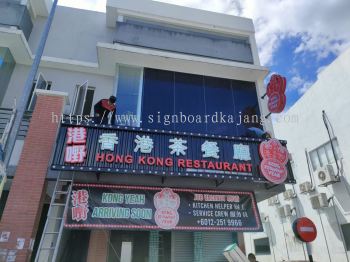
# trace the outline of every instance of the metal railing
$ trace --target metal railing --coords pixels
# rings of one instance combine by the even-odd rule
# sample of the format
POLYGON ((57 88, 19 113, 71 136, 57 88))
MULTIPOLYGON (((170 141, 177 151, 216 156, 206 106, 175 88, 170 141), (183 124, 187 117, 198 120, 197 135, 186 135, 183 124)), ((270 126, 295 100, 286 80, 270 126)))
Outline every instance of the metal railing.
MULTIPOLYGON (((4 108, 0 107, 0 142, 5 149, 6 145, 6 144, 8 136, 12 129, 13 120, 16 113, 15 107, 13 108, 4 108)), ((23 139, 25 138, 28 131, 30 121, 32 116, 32 112, 31 111, 27 111, 24 115, 17 138, 19 139, 23 139)))

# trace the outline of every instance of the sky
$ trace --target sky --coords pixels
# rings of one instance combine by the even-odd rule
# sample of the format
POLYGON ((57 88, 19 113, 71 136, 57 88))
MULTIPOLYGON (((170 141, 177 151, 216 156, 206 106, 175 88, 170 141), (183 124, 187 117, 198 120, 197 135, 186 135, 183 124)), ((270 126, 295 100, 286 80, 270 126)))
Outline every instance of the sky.
MULTIPOLYGON (((259 54, 261 64, 269 68, 270 72, 281 74, 287 78, 287 108, 293 105, 308 89, 317 79, 317 75, 338 56, 341 52, 350 47, 350 0, 233 0, 159 0, 157 1, 222 13, 251 18, 254 23, 259 54)), ((105 12, 106 0, 59 0, 59 5, 70 6, 85 9, 105 12)))

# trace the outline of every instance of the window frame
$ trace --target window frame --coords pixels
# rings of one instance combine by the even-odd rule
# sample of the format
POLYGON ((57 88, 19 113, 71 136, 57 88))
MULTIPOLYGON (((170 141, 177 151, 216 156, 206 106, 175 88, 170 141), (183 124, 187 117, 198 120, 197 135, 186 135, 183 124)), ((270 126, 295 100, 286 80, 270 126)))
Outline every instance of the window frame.
POLYGON ((347 251, 350 251, 350 223, 344 223, 346 224, 341 224, 340 226, 341 230, 341 234, 343 235, 345 247, 347 251), (348 227, 348 238, 347 238, 345 233, 344 230, 345 227, 348 227))
MULTIPOLYGON (((340 161, 342 158, 340 151, 339 144, 337 137, 333 137, 331 141, 330 140, 317 147, 310 151, 308 153, 313 171, 315 171, 319 168, 321 168, 325 166, 325 165, 332 164, 336 163, 336 161, 340 161), (332 147, 331 143, 333 143, 334 147, 335 155, 331 154, 331 160, 328 158, 330 157, 327 152, 327 146, 328 146, 332 147), (323 162, 320 156, 320 151, 322 149, 325 151, 325 155, 327 159, 327 163, 323 163, 323 162), (317 160, 319 165, 316 165, 313 160, 312 155, 313 155, 316 154, 317 156, 317 160)), ((332 148, 329 149, 332 151, 332 148)))
POLYGON ((50 90, 52 85, 52 81, 47 81, 42 72, 39 72, 37 79, 34 80, 33 83, 32 87, 31 92, 30 98, 27 105, 26 110, 32 112, 34 109, 36 101, 36 97, 35 99, 36 93, 34 92, 38 89, 45 90, 50 90), (46 83, 45 87, 44 89, 40 88, 38 88, 40 81, 38 81, 41 77, 46 83), (33 107, 33 108, 30 107, 34 106, 33 107))
MULTIPOLYGON (((86 97, 88 92, 88 90, 93 90, 94 94, 95 93, 96 87, 90 86, 89 85, 88 81, 85 81, 84 83, 80 85, 78 84, 76 85, 74 97, 73 101, 74 101, 71 108, 71 115, 80 115, 76 113, 77 101, 79 92, 79 88, 86 86, 86 90, 84 96, 83 105, 81 114, 83 114, 84 109, 86 101, 86 97)), ((91 115, 91 112, 90 113, 91 115)))
POLYGON ((125 67, 129 68, 138 69, 141 71, 140 76, 138 90, 138 94, 136 111, 137 123, 132 126, 136 127, 140 127, 141 123, 142 111, 143 88, 144 76, 144 67, 137 66, 125 64, 117 64, 116 67, 116 74, 115 78, 113 94, 115 95, 117 99, 116 109, 118 112, 118 95, 119 83, 120 71, 120 67, 125 67))
POLYGON ((271 251, 270 240, 268 236, 264 237, 258 238, 256 238, 253 240, 255 253, 257 255, 270 255, 271 253, 271 251), (267 241, 267 246, 269 251, 264 252, 258 251, 256 247, 257 245, 256 246, 256 241, 266 240, 264 239, 266 239, 267 241))

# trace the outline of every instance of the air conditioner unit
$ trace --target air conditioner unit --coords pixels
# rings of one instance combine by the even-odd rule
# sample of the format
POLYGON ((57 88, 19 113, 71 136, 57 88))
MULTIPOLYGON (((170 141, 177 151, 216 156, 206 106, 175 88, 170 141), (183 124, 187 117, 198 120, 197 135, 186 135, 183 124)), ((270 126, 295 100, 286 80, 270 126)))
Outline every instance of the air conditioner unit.
POLYGON ((306 182, 299 184, 300 193, 305 194, 313 191, 315 189, 312 186, 311 182, 307 181, 306 182))
POLYGON ((278 208, 278 213, 281 218, 284 218, 292 216, 292 213, 291 206, 287 204, 287 205, 282 206, 278 208))
POLYGON ((330 184, 331 184, 335 183, 339 181, 337 177, 335 175, 333 167, 331 164, 327 164, 327 165, 321 168, 320 168, 316 171, 317 173, 318 178, 319 182, 319 186, 327 186, 330 184))
POLYGON ((278 195, 271 197, 268 199, 268 205, 271 206, 276 205, 280 203, 277 196, 278 195))
POLYGON ((310 197, 310 199, 312 206, 313 209, 317 209, 327 207, 329 206, 329 204, 326 193, 321 193, 310 197))
POLYGON ((283 193, 284 199, 287 200, 291 199, 296 197, 296 196, 295 192, 291 189, 288 189, 284 192, 283 193))

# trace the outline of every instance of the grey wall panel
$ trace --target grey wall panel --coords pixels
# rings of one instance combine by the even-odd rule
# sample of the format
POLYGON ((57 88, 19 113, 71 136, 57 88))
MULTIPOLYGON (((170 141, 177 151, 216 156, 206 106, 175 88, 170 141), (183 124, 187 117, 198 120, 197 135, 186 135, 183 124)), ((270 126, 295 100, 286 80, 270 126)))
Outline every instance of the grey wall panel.
POLYGON ((16 3, 16 1, 0 1, 0 25, 7 26, 14 26, 23 31, 24 35, 28 39, 31 33, 33 26, 33 24, 30 16, 26 6, 19 3, 16 3))
POLYGON ((138 21, 128 19, 124 22, 117 22, 117 27, 114 41, 120 43, 163 50, 196 55, 208 57, 248 63, 253 63, 253 59, 251 49, 248 38, 236 37, 232 36, 215 34, 211 32, 200 31, 192 29, 180 28, 168 25, 152 24, 148 22, 138 21))

